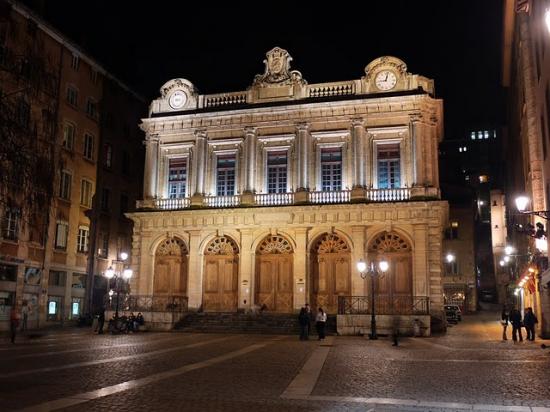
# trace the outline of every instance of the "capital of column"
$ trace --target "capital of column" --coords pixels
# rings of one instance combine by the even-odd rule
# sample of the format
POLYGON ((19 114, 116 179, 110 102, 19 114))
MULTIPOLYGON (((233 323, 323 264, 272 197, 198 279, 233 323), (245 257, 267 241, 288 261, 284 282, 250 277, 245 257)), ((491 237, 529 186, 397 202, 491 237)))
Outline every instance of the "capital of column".
POLYGON ((364 127, 365 125, 365 119, 361 117, 359 118, 353 118, 351 119, 351 123, 353 127, 364 127))
POLYGON ((295 128, 296 126, 297 131, 308 131, 310 127, 310 124, 307 122, 299 122, 301 123, 296 123, 295 128))
POLYGON ((244 134, 248 136, 249 135, 256 135, 257 133, 257 127, 250 126, 246 126, 244 129, 244 134))
POLYGON ((414 124, 417 123, 421 122, 423 118, 422 114, 418 113, 414 113, 409 116, 410 122, 414 124))
POLYGON ((195 137, 198 138, 205 138, 207 137, 207 133, 206 129, 196 129, 194 132, 195 137))
POLYGON ((153 143, 157 143, 160 141, 159 134, 157 133, 146 133, 145 139, 143 142, 144 145, 147 145, 153 143))

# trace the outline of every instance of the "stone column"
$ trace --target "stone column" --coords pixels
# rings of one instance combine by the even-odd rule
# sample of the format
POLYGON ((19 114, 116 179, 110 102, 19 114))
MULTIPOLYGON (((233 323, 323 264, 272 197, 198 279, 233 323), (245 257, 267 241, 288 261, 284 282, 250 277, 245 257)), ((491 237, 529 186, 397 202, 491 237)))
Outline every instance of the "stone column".
POLYGON ((189 249, 188 272, 188 307, 192 310, 196 310, 202 305, 202 298, 203 272, 202 268, 203 260, 203 253, 199 250, 201 238, 201 230, 191 230, 187 232, 190 234, 189 241, 189 249))
POLYGON ((357 262, 361 259, 367 260, 367 254, 365 248, 365 226, 352 226, 352 234, 353 248, 351 258, 351 287, 352 285, 351 294, 354 296, 368 296, 368 291, 367 280, 363 280, 357 270, 357 262))
POLYGON ((309 191, 308 185, 309 179, 309 168, 308 170, 310 145, 309 124, 307 123, 300 123, 296 125, 297 145, 296 143, 297 173, 297 192, 295 196, 295 201, 299 203, 308 202, 307 192, 309 191))
POLYGON ((143 180, 144 188, 144 199, 150 199, 158 197, 157 189, 158 169, 158 157, 159 139, 157 135, 148 134, 144 143, 146 147, 146 152, 144 170, 144 182, 143 180))
POLYGON ((308 256, 307 245, 309 228, 295 228, 296 239, 296 249, 294 252, 294 298, 294 309, 298 310, 307 302, 307 294, 312 285, 308 283, 308 256))
POLYGON ((255 254, 252 248, 254 229, 241 229, 240 256, 239 269, 240 267, 239 280, 239 286, 240 284, 238 309, 249 309, 253 303, 254 281, 254 264, 255 254))
POLYGON ((256 137, 257 129, 254 127, 246 127, 244 132, 245 136, 244 149, 244 169, 245 189, 241 199, 241 204, 246 205, 250 205, 254 204, 254 198, 256 179, 256 137))
POLYGON ((429 162, 429 157, 428 159, 424 156, 425 150, 424 129, 422 126, 420 115, 413 115, 410 119, 411 150, 413 175, 411 193, 411 199, 418 198, 422 198, 425 196, 426 176, 426 162, 429 162))
POLYGON ((353 162, 352 167, 353 173, 352 190, 351 197, 352 201, 359 201, 365 199, 366 175, 365 171, 367 164, 367 160, 365 156, 365 127, 363 118, 352 119, 351 136, 351 142, 353 154, 353 162))
POLYGON ((191 204, 195 206, 202 206, 203 199, 205 192, 205 184, 207 148, 206 146, 207 135, 205 130, 195 130, 196 141, 195 148, 195 179, 195 192, 191 199, 191 204))

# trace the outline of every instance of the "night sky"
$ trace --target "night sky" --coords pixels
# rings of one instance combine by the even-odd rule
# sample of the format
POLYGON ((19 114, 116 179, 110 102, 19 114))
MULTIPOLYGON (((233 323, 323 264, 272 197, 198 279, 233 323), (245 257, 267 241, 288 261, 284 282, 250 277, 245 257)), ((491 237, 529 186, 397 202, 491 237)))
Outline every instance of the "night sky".
POLYGON ((253 2, 249 4, 173 1, 104 1, 44 0, 39 13, 54 26, 66 34, 109 70, 149 100, 158 96, 160 86, 171 78, 182 77, 191 81, 203 94, 244 90, 251 84, 255 74, 263 73, 265 52, 275 46, 287 49, 293 58, 292 68, 300 71, 309 83, 354 79, 364 76, 364 67, 372 60, 382 55, 393 55, 405 61, 410 72, 435 79, 437 97, 444 99, 447 138, 462 137, 462 132, 472 127, 499 124, 502 107, 502 96, 500 90, 502 19, 502 0, 469 1, 465 0, 333 2, 331 8, 319 2, 298 5, 284 2, 253 2))

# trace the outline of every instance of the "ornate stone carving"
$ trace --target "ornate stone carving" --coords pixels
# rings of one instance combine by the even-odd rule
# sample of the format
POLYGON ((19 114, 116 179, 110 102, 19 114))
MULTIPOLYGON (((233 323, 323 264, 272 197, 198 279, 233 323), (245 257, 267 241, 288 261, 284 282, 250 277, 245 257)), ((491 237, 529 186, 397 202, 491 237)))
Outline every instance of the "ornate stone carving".
POLYGON ((402 252, 407 252, 411 251, 411 247, 407 242, 394 232, 384 232, 372 241, 369 247, 369 252, 381 253, 402 252))
POLYGON ((350 252, 350 249, 346 241, 334 234, 323 234, 318 240, 315 244, 313 248, 314 251, 319 254, 334 253, 350 252))
POLYGON ((258 254, 288 254, 293 253, 293 249, 289 241, 283 237, 279 235, 271 235, 266 237, 258 247, 258 254))
POLYGON ((376 59, 369 63, 365 68, 365 74, 367 75, 362 78, 368 83, 372 78, 378 71, 378 69, 384 67, 389 68, 393 68, 401 76, 407 75, 407 65, 401 60, 395 57, 391 56, 383 56, 376 59))
POLYGON ((287 51, 278 47, 276 47, 266 53, 267 58, 263 61, 265 65, 265 70, 264 74, 255 76, 253 86, 263 87, 287 85, 297 84, 306 85, 307 83, 302 77, 301 73, 296 70, 290 70, 290 62, 292 58, 287 51))
POLYGON ((216 238, 208 244, 205 251, 205 255, 232 255, 240 253, 238 247, 232 239, 225 236, 216 238))
POLYGON ((182 256, 187 254, 187 248, 182 240, 173 237, 165 240, 158 246, 156 252, 156 256, 182 256))

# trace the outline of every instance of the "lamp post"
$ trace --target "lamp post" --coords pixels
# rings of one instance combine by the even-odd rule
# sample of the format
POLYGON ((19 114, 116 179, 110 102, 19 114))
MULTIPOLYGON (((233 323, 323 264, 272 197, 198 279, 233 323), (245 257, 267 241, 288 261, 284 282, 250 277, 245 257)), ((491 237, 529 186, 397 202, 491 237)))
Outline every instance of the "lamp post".
MULTIPOLYGON (((120 271, 115 270, 111 265, 105 272, 105 275, 108 280, 115 278, 116 299, 115 314, 115 319, 118 320, 119 299, 121 286, 120 281, 122 279, 126 281, 132 277, 133 273, 131 269, 127 268, 120 271)), ((115 268, 120 264, 124 265, 124 263, 129 255, 125 252, 120 253, 120 260, 114 261, 115 265, 115 268)), ((112 290, 109 291, 109 296, 113 295, 112 290)))
POLYGON ((530 200, 529 197, 525 196, 518 196, 515 200, 516 206, 520 214, 530 215, 534 215, 544 219, 548 220, 549 215, 549 211, 545 210, 539 211, 531 211, 527 210, 527 206, 528 206, 530 200))
POLYGON ((368 267, 367 264, 362 258, 357 263, 357 268, 363 281, 368 276, 370 276, 371 282, 371 333, 369 339, 373 340, 377 339, 376 327, 374 291, 374 281, 375 277, 382 276, 389 269, 389 263, 385 260, 381 260, 378 264, 378 268, 375 264, 373 260, 368 267))

